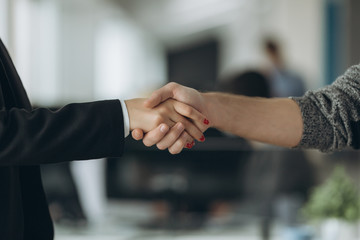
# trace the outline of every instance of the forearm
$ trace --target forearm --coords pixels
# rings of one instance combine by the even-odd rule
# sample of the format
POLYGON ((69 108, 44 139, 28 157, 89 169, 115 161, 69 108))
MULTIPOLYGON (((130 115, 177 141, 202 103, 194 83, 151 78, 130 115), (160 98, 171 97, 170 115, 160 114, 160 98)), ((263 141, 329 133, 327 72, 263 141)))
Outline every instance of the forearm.
POLYGON ((242 96, 219 93, 203 93, 206 104, 206 111, 211 121, 212 126, 221 130, 249 139, 268 143, 286 147, 294 147, 300 142, 303 130, 303 125, 302 116, 299 107, 296 102, 291 99, 283 98, 272 99, 248 97, 242 96))
POLYGON ((276 99, 268 99, 239 96, 220 93, 200 93, 193 89, 174 83, 170 83, 153 93, 146 103, 146 107, 154 107, 165 99, 172 98, 192 106, 204 114, 210 121, 211 126, 245 138, 287 147, 297 147, 318 149, 322 151, 329 151, 340 150, 346 147, 360 149, 360 64, 348 69, 344 75, 340 77, 331 85, 316 91, 308 91, 303 97, 291 99, 282 98, 276 99))
POLYGON ((110 100, 88 103, 70 104, 55 112, 42 108, 31 111, 27 111, 24 109, 13 108, 9 110, 3 109, 0 110, 0 165, 4 166, 23 165, 30 165, 42 163, 54 163, 66 161, 120 156, 122 154, 124 137, 122 111, 119 100, 110 100))

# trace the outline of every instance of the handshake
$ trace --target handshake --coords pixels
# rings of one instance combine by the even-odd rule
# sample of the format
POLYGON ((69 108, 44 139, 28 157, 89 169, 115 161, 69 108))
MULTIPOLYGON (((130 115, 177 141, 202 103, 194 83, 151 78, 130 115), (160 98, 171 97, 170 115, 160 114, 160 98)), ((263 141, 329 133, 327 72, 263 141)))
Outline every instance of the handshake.
POLYGON ((205 138, 203 134, 210 126, 211 118, 207 110, 207 106, 204 95, 194 89, 188 88, 175 83, 170 83, 156 91, 147 99, 133 99, 124 101, 128 110, 130 126, 130 130, 134 139, 139 140, 143 139, 144 145, 149 146, 156 145, 161 150, 168 149, 171 154, 176 154, 181 152, 183 148, 192 148, 196 140, 200 142, 204 142, 205 138))
POLYGON ((250 97, 216 92, 210 93, 201 93, 193 89, 174 83, 170 83, 157 90, 147 99, 134 99, 125 101, 127 106, 130 120, 130 128, 133 138, 137 140, 143 139, 143 143, 147 146, 151 146, 156 144, 159 149, 163 150, 168 148, 169 152, 173 154, 180 153, 183 148, 192 148, 195 140, 202 142, 206 139, 203 134, 210 126, 244 138, 285 147, 293 147, 298 146, 302 138, 304 127, 302 115, 300 108, 296 102, 289 98, 276 98, 272 99, 266 98, 250 97))

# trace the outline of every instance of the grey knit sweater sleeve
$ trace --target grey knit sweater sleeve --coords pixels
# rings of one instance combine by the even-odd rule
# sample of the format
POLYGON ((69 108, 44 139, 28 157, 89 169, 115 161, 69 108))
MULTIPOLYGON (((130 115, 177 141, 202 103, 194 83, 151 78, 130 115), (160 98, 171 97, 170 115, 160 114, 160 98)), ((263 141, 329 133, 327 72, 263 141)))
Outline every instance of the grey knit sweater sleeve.
POLYGON ((357 149, 360 147, 360 64, 350 68, 332 84, 324 88, 314 91, 309 91, 302 97, 295 97, 293 98, 298 104, 301 110, 304 126, 304 130, 303 135, 298 147, 305 148, 314 148, 326 152, 340 150, 348 146, 357 149))

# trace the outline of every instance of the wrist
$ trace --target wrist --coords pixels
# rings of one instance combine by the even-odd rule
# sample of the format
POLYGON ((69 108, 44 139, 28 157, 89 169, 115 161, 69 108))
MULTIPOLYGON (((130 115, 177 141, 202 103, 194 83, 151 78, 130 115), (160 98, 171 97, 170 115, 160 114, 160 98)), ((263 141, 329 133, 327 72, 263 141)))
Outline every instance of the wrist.
POLYGON ((218 108, 219 104, 217 97, 217 94, 214 92, 210 92, 206 93, 201 93, 202 97, 204 101, 204 107, 203 114, 207 117, 210 122, 210 127, 214 127, 215 128, 219 127, 219 116, 221 115, 219 112, 220 108, 219 107, 218 108))
POLYGON ((130 100, 125 100, 124 102, 126 106, 128 112, 129 122, 129 130, 131 131, 137 128, 139 128, 139 124, 137 119, 138 119, 137 117, 140 113, 137 105, 138 99, 128 99, 130 100))

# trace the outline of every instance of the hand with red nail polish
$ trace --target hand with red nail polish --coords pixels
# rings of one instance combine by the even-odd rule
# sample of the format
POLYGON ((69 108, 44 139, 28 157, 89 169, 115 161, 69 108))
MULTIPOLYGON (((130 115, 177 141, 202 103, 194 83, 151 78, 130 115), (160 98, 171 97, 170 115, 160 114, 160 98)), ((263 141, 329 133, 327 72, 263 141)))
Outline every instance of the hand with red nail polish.
MULTIPOLYGON (((190 106, 202 113, 205 117, 199 120, 192 121, 193 124, 197 126, 198 129, 204 132, 211 126, 213 121, 217 116, 216 114, 208 110, 209 106, 206 99, 205 95, 201 93, 194 89, 183 86, 176 83, 170 83, 157 90, 144 102, 144 106, 148 108, 154 108, 160 104, 168 99, 174 99, 190 106)), ((183 137, 188 139, 188 142, 190 142, 194 139, 201 142, 205 141, 205 137, 202 135, 198 137, 195 137, 186 131, 183 137)), ((176 151, 177 153, 181 142, 183 143, 182 148, 188 146, 184 140, 185 139, 179 139, 174 143, 177 149, 176 151)), ((145 134, 144 139, 150 139, 145 134)))
POLYGON ((180 102, 170 99, 151 109, 143 107, 143 99, 134 99, 125 101, 128 110, 130 122, 130 130, 133 130, 132 135, 134 139, 139 140, 143 138, 144 145, 149 146, 156 144, 160 150, 169 149, 169 152, 173 154, 179 153, 184 147, 186 142, 191 142, 195 139, 202 142, 204 139, 203 132, 208 128, 204 122, 205 116, 192 107, 180 102), (162 123, 162 127, 158 125, 162 123), (144 131, 146 133, 144 137, 144 131))
POLYGON ((216 117, 216 113, 211 112, 208 105, 205 95, 194 89, 187 87, 181 85, 173 82, 172 82, 153 92, 151 96, 144 102, 145 107, 152 108, 156 106, 167 99, 174 99, 178 101, 186 104, 193 107, 200 112, 206 116, 202 122, 206 125, 210 124, 214 117, 216 117))
MULTIPOLYGON (((198 111, 204 114, 205 117, 201 119, 192 119, 191 121, 201 132, 205 132, 211 125, 212 117, 207 109, 206 99, 205 101, 204 95, 194 89, 188 88, 180 85, 176 83, 170 83, 156 91, 144 102, 144 106, 148 108, 155 108, 164 101, 171 98, 188 105, 192 107, 198 111)), ((175 141, 171 147, 172 152, 179 152, 180 148, 188 147, 187 142, 191 142, 195 139, 201 142, 205 141, 205 137, 202 135, 196 137, 185 130, 181 140, 180 138, 175 141), (183 140, 187 138, 187 141, 183 140)), ((155 141, 155 139, 151 139, 149 135, 145 135, 144 138, 148 141, 155 141)), ((190 108, 184 112, 190 111, 188 113, 193 110, 190 108)), ((161 147, 165 147, 162 144, 161 147)))

